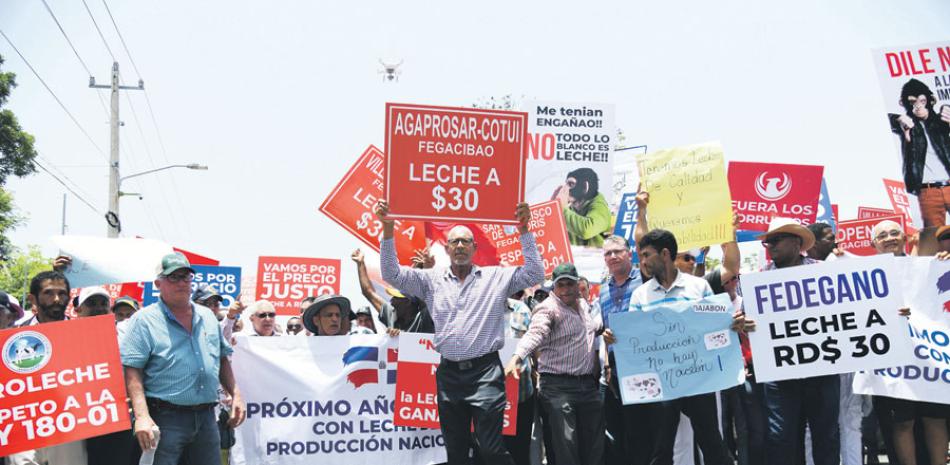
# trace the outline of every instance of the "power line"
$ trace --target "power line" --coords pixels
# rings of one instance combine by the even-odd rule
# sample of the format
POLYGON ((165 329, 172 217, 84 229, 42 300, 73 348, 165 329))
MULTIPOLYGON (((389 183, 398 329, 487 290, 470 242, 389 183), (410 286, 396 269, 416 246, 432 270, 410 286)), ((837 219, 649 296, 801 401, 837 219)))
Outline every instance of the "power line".
MULTIPOLYGON (((155 163, 148 146, 147 141, 145 137, 144 132, 139 120, 133 103, 128 94, 126 94, 127 100, 129 104, 129 108, 132 113, 134 121, 141 137, 143 146, 150 163, 154 167, 159 166, 155 163)), ((174 214, 166 196, 166 190, 158 174, 155 178, 161 192, 163 203, 171 221, 174 226, 176 231, 180 234, 182 230, 179 226, 176 216, 174 214)), ((172 189, 177 189, 174 185, 172 189)))
POLYGON ((96 213, 100 215, 104 215, 104 214, 74 190, 61 179, 40 163, 38 159, 34 159, 33 162, 67 189, 72 194, 96 213))
POLYGON ((138 77, 141 81, 141 74, 139 71, 123 37, 111 12, 111 10, 105 0, 103 0, 103 4, 114 27, 122 45, 126 53, 129 58, 130 62, 138 77))
POLYGON ((84 6, 97 31, 113 61, 117 61, 103 34, 96 21, 86 1, 87 0, 81 0, 84 6))
POLYGON ((2 30, 0 30, 0 34, 9 44, 24 62, 64 111, 102 156, 108 162, 108 158, 103 150, 95 141, 69 110, 45 81, 25 57, 2 30))
POLYGON ((63 35, 70 47, 81 64, 86 71, 89 76, 92 76, 92 73, 89 68, 79 55, 78 52, 66 33, 64 29, 52 11, 46 0, 42 0, 42 2, 63 35))

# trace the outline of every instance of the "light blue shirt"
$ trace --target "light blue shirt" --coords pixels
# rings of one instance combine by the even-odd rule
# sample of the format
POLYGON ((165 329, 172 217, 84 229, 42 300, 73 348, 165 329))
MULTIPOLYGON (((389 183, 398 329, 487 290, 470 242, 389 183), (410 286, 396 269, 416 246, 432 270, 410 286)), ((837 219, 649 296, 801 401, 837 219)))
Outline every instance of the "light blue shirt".
POLYGON ((233 350, 222 337, 220 326, 209 308, 192 303, 192 330, 190 335, 171 313, 162 300, 133 314, 120 349, 122 365, 143 370, 145 397, 156 398, 178 405, 193 405, 218 402, 218 394, 220 358, 231 354, 233 350))

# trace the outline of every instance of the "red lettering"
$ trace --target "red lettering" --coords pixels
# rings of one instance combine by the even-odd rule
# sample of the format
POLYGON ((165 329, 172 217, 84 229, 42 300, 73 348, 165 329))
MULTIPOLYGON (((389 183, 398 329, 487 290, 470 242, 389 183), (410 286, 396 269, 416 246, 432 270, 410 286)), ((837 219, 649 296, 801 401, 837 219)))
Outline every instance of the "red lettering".
POLYGON ((552 160, 555 155, 555 149, 554 149, 556 141, 554 135, 549 133, 545 134, 539 134, 535 133, 530 135, 529 140, 529 156, 533 159, 538 159, 539 155, 543 160, 552 160))
POLYGON ((947 72, 950 68, 950 46, 946 47, 938 48, 938 55, 943 72, 947 72))
POLYGON ((891 77, 897 77, 902 75, 902 69, 899 56, 895 53, 886 53, 885 57, 887 64, 891 77))
POLYGON ((932 73, 935 71, 930 66, 931 59, 927 56, 931 51, 928 49, 921 49, 917 51, 923 67, 923 73, 932 73))

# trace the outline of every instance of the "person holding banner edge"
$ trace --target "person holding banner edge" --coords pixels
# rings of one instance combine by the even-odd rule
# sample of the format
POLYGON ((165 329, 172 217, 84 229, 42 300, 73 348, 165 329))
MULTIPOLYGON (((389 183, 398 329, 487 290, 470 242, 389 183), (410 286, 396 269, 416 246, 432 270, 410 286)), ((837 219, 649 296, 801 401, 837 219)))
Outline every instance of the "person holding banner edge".
POLYGON ((384 227, 380 250, 382 278, 403 293, 422 297, 426 303, 435 324, 434 343, 442 358, 436 373, 440 422, 449 465, 466 465, 471 444, 470 426, 473 422, 480 454, 487 464, 514 464, 502 440, 503 412, 506 404, 504 372, 498 352, 504 345, 504 325, 507 297, 517 291, 536 285, 544 279, 544 270, 534 236, 528 229, 530 213, 527 203, 518 203, 515 211, 525 263, 519 267, 480 267, 473 265, 472 260, 476 247, 473 234, 467 227, 457 226, 448 232, 445 250, 451 261, 451 267, 420 270, 399 265, 394 242, 394 221, 388 217, 389 208, 387 199, 380 199, 373 209, 384 227))

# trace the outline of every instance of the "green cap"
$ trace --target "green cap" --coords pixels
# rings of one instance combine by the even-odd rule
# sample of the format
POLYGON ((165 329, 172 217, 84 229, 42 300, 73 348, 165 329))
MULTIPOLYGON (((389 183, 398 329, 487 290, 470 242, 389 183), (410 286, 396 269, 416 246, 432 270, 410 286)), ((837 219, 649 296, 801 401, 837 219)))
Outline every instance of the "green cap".
POLYGON ((552 280, 554 284, 561 279, 570 279, 574 281, 579 281, 579 275, 577 270, 575 266, 571 263, 563 263, 555 268, 552 274, 552 280))
POLYGON ((158 276, 162 277, 166 277, 178 270, 182 269, 186 269, 194 273, 194 270, 184 255, 176 252, 164 256, 158 271, 158 276))

